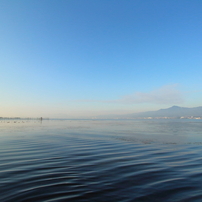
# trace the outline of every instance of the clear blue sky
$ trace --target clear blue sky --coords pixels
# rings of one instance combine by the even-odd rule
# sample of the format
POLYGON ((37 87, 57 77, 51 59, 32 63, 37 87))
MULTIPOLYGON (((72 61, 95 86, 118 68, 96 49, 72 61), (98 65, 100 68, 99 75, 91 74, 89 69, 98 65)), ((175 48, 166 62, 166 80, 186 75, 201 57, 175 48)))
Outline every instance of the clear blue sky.
POLYGON ((196 0, 113 0, 34 0, 30 1, 24 0, 0 0, 0 116, 32 116, 65 117, 78 117, 88 115, 92 116, 100 114, 130 113, 165 108, 175 105, 193 107, 202 105, 202 0, 196 0))

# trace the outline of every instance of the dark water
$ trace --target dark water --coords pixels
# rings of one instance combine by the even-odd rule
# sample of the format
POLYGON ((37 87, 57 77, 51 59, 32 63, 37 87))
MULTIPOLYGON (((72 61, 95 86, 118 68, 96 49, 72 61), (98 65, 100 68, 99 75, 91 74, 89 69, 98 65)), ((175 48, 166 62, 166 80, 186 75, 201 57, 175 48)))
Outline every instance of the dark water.
POLYGON ((198 120, 142 120, 112 121, 108 120, 102 121, 73 120, 59 121, 50 121, 52 120, 41 123, 36 121, 4 121, 0 122, 0 202, 37 201, 44 201, 48 202, 55 201, 161 201, 202 201, 202 121, 198 120))

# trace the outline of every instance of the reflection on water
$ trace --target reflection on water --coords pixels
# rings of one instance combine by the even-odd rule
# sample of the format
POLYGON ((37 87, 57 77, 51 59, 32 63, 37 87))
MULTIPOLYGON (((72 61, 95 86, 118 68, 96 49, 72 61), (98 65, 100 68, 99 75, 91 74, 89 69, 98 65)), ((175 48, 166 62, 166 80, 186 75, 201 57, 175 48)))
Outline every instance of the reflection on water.
POLYGON ((20 121, 15 122, 0 121, 0 189, 1 190, 0 201, 103 201, 202 201, 202 120, 48 120, 41 123, 38 121, 20 121))

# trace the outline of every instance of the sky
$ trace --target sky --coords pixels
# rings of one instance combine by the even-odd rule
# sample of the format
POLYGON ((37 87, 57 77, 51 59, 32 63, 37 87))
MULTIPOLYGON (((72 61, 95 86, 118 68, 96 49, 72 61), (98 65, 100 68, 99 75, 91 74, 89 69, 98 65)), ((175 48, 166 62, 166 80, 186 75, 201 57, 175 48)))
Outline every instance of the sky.
POLYGON ((11 116, 30 117, 75 118, 108 114, 123 114, 154 110, 170 107, 174 105, 185 107, 193 107, 202 106, 202 0, 196 0, 113 0, 17 0, 0 0, 0 117, 11 116))

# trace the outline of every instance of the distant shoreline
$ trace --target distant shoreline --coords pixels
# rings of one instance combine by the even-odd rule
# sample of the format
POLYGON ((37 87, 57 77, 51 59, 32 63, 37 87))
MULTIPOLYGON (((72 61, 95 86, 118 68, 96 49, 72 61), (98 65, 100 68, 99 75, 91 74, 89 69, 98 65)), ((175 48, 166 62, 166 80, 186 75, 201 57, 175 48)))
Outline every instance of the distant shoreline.
POLYGON ((0 120, 49 120, 49 118, 37 117, 28 117, 22 118, 24 117, 0 117, 0 120))
POLYGON ((53 118, 31 117, 26 118, 16 117, 0 117, 0 121, 7 120, 28 120, 36 120, 40 121, 49 120, 62 120, 60 121, 69 120, 91 120, 95 121, 114 120, 180 120, 184 119, 189 120, 202 120, 202 116, 184 116, 180 117, 132 117, 134 118, 129 117, 124 118, 120 117, 112 118, 95 118, 97 117, 89 118, 53 118))

